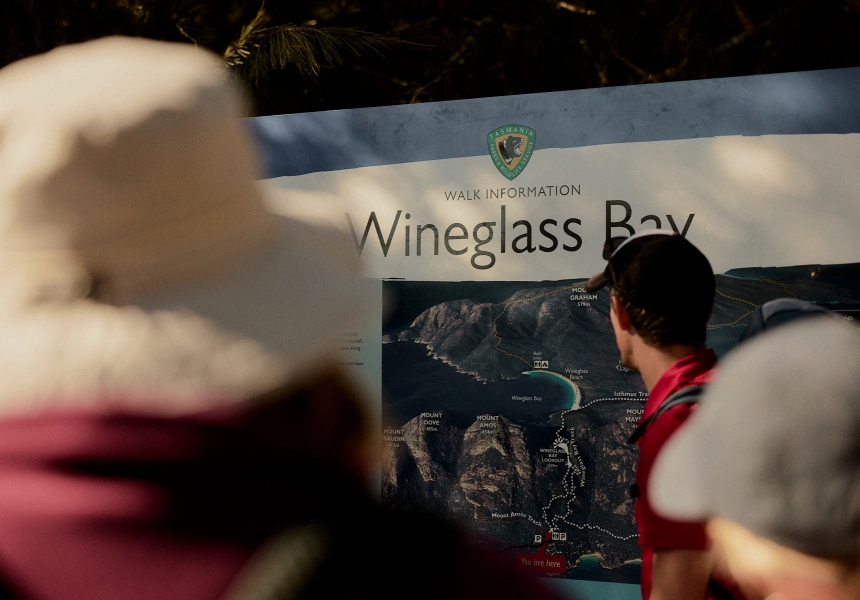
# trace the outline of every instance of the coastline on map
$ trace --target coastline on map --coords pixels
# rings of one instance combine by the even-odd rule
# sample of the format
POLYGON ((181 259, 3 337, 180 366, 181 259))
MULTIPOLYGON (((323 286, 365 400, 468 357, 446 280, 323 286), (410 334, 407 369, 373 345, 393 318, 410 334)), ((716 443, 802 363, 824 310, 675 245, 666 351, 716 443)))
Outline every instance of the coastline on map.
POLYGON ((641 567, 641 559, 635 559, 624 562, 619 569, 608 569, 602 566, 603 557, 598 553, 581 555, 572 568, 567 571, 567 578, 574 579, 621 583, 636 584, 640 583, 641 567))
POLYGON ((580 556, 576 564, 578 565, 582 563, 590 563, 595 561, 599 564, 604 561, 604 557, 599 553, 593 553, 589 554, 585 554, 580 556))
POLYGON ((526 371, 522 373, 529 377, 547 377, 554 378, 563 382, 567 394, 566 401, 566 406, 562 410, 576 409, 578 404, 579 396, 577 392, 577 386, 565 376, 549 371, 538 370, 540 371, 526 371))

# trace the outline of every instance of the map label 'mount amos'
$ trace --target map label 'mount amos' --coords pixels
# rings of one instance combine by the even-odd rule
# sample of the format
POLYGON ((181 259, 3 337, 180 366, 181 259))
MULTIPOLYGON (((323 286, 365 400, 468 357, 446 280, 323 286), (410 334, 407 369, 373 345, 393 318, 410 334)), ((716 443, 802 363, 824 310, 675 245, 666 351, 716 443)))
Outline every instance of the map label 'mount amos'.
POLYGON ((515 179, 526 167, 535 148, 536 132, 529 127, 520 125, 506 125, 490 132, 487 139, 490 155, 496 168, 509 180, 515 179))

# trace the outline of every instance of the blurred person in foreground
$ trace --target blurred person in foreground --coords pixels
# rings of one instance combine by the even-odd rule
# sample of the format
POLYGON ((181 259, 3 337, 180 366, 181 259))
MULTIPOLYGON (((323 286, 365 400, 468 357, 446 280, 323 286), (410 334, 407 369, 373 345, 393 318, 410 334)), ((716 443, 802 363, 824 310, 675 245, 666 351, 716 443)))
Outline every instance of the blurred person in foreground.
POLYGON ((689 393, 710 380, 717 361, 715 353, 705 346, 706 325, 712 311, 715 286, 713 271, 706 257, 683 236, 662 230, 648 230, 626 238, 610 238, 604 248, 605 270, 591 277, 586 284, 586 290, 594 291, 608 286, 610 297, 610 317, 623 365, 639 372, 649 394, 642 417, 631 440, 637 443, 640 451, 633 494, 636 498, 635 515, 642 555, 641 587, 644 600, 700 600, 721 592, 722 597, 732 597, 725 581, 720 586, 714 577, 708 538, 703 522, 692 520, 671 520, 656 514, 652 508, 648 487, 652 466, 662 447, 682 426, 697 407, 691 402, 672 403, 679 393, 689 393))
POLYGON ((706 519, 718 553, 750 597, 777 600, 845 600, 860 597, 860 331, 834 316, 822 315, 783 325, 747 340, 723 360, 719 375, 704 395, 701 408, 686 427, 671 440, 655 465, 651 491, 655 508, 672 518, 706 519))
POLYGON ((243 99, 217 58, 192 46, 122 38, 66 46, 0 70, 0 577, 6 597, 48 600, 258 600, 398 597, 408 588, 416 598, 547 597, 534 585, 469 548, 456 527, 424 514, 381 512, 369 487, 377 460, 365 398, 342 371, 335 354, 338 336, 367 314, 354 251, 343 235, 273 214, 265 205, 254 153, 240 117, 246 116, 243 99))

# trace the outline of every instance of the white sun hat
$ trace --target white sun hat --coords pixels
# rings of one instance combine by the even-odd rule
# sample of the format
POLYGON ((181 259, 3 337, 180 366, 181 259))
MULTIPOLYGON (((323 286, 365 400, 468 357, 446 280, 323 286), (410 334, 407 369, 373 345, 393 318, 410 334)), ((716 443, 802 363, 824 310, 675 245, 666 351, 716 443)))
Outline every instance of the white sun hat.
MULTIPOLYGON (((333 353, 340 333, 355 327, 368 310, 355 250, 345 235, 272 213, 265 201, 255 149, 242 118, 248 115, 244 97, 218 57, 191 45, 113 37, 62 47, 0 69, 0 315, 0 377, 14 379, 37 358, 46 364, 44 377, 56 379, 43 392, 88 392, 125 359, 125 372, 151 372, 130 378, 146 386, 183 362, 183 349, 171 354, 171 328, 160 326, 178 315, 190 315, 184 335, 215 346, 208 370, 215 380, 201 383, 196 375, 186 376, 185 387, 226 393, 259 391, 333 353), (89 374, 75 362, 75 345, 106 337, 120 320, 123 328, 151 338, 150 365, 125 357, 121 348, 100 348, 102 365, 89 374), (249 366, 239 375, 219 381, 218 370, 242 371, 233 364, 244 360, 249 366)), ((125 351, 135 354, 135 335, 124 336, 125 351)), ((185 339, 172 346, 196 343, 185 339)))
POLYGON ((860 331, 845 322, 823 314, 787 324, 751 339, 727 356, 693 416, 669 441, 657 458, 650 482, 650 493, 655 510, 680 520, 728 519, 765 538, 807 554, 853 561, 860 559, 860 331))

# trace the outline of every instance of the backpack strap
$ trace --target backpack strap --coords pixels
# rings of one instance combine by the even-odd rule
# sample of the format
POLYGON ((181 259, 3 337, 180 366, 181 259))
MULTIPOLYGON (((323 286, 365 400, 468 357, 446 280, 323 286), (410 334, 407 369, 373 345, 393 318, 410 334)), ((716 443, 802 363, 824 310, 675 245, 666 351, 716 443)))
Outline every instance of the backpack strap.
POLYGON ((697 404, 703 391, 704 385, 692 385, 677 391, 668 397, 658 408, 654 413, 640 423, 638 425, 628 440, 629 443, 636 443, 641 437, 653 421, 673 407, 683 404, 692 405, 697 404))

